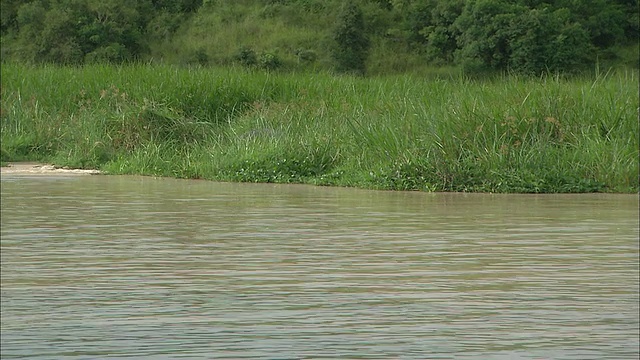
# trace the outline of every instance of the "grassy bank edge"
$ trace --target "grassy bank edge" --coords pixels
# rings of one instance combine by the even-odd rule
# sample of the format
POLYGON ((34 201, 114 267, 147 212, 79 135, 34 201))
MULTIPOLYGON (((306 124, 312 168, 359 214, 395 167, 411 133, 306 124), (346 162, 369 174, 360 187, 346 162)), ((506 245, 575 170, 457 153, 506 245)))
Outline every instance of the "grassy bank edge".
POLYGON ((370 78, 338 77, 327 74, 278 74, 229 69, 184 68, 142 65, 112 67, 99 65, 76 68, 51 66, 33 67, 5 63, 2 68, 2 161, 30 160, 80 168, 96 168, 111 174, 134 174, 229 181, 292 183, 399 190, 542 193, 575 192, 638 192, 637 71, 599 74, 589 77, 566 79, 558 77, 527 78, 508 76, 479 80, 457 77, 413 78, 409 76, 370 78))

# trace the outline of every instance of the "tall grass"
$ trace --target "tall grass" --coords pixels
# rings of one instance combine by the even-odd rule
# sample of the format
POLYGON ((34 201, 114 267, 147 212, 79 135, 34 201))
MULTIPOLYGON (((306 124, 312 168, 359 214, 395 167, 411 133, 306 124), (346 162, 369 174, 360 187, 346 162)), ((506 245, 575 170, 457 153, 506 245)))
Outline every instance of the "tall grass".
POLYGON ((158 59, 175 64, 198 63, 222 65, 229 65, 243 48, 249 48, 259 54, 270 54, 277 58, 280 66, 292 70, 301 70, 318 67, 328 69, 332 67, 330 55, 326 50, 330 44, 330 37, 323 35, 332 25, 334 17, 331 8, 319 3, 322 11, 300 6, 291 7, 283 4, 273 3, 267 5, 234 1, 226 4, 218 3, 214 6, 204 6, 183 24, 173 36, 152 41, 150 58, 158 59), (298 56, 299 51, 309 51, 314 54, 313 58, 302 62, 298 56))
POLYGON ((508 192, 638 192, 638 71, 621 72, 567 79, 555 77, 530 78, 507 76, 481 80, 468 79, 459 75, 448 78, 442 75, 415 77, 405 75, 371 78, 338 77, 327 74, 274 74, 236 69, 181 68, 155 65, 60 67, 31 67, 15 64, 2 64, 1 161, 30 160, 52 161, 61 165, 98 168, 111 173, 155 175, 233 181, 270 182, 290 182, 400 190, 508 192))

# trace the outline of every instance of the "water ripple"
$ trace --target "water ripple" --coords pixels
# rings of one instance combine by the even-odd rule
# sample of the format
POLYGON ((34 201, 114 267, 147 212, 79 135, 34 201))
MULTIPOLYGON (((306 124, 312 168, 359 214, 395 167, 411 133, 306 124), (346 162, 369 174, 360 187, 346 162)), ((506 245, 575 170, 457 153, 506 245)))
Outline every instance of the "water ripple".
POLYGON ((377 359, 630 359, 638 357, 638 273, 638 196, 596 195, 566 196, 514 196, 377 192, 291 186, 224 184, 127 177, 96 177, 43 180, 36 177, 3 179, 1 245, 2 287, 1 358, 72 359, 137 357, 146 358, 316 359, 321 358, 377 359))

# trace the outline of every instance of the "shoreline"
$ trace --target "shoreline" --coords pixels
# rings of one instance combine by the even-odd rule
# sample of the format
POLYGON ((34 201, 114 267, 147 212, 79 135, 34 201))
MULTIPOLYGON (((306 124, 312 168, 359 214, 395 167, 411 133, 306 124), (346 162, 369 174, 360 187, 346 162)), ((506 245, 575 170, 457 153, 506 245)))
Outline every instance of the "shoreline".
MULTIPOLYGON (((7 175, 66 176, 106 175, 105 173, 96 169, 74 169, 65 166, 61 167, 51 164, 35 162, 10 162, 0 168, 0 174, 7 175)), ((562 193, 517 193, 519 192, 507 193, 477 192, 445 192, 430 192, 433 193, 445 194, 484 195, 531 195, 535 196, 544 195, 552 195, 556 196, 571 195, 636 195, 639 193, 631 192, 594 192, 572 193, 568 192, 562 193)), ((346 188, 342 186, 333 186, 317 185, 306 183, 278 183, 258 182, 226 181, 207 179, 190 179, 162 176, 150 176, 155 178, 161 178, 187 180, 200 180, 220 182, 224 183, 278 185, 324 187, 346 188)), ((347 187, 360 190, 386 191, 416 193, 422 191, 408 190, 375 189, 359 187, 347 187)), ((148 176, 150 175, 137 175, 140 176, 148 176)))
POLYGON ((14 163, 9 163, 5 166, 0 167, 0 174, 15 174, 20 175, 25 174, 32 175, 36 175, 40 174, 45 175, 98 175, 103 173, 99 170, 87 169, 73 169, 65 167, 57 167, 53 165, 31 162, 16 162, 14 163))
POLYGON ((248 73, 235 68, 174 68, 154 64, 135 66, 32 67, 10 64, 2 67, 3 108, 9 116, 2 124, 2 157, 5 162, 53 164, 54 168, 24 168, 25 175, 8 175, 18 169, 5 170, 6 176, 56 176, 71 168, 99 169, 105 175, 136 175, 231 182, 292 183, 385 190, 437 192, 534 193, 638 193, 638 155, 637 86, 632 86, 639 72, 613 72, 606 77, 532 78, 509 76, 486 82, 454 77, 435 82, 413 77, 362 78, 334 77, 329 74, 274 74, 248 73))

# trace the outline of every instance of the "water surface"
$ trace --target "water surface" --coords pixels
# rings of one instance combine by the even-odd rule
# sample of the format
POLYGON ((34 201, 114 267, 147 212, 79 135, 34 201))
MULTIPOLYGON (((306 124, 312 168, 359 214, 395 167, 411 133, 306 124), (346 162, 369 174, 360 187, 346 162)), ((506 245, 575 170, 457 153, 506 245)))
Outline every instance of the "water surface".
POLYGON ((24 176, 3 174, 1 185, 1 358, 68 359, 146 358, 305 359, 332 358, 369 359, 638 359, 639 334, 638 195, 532 195, 436 194, 261 184, 234 184, 135 177, 97 176, 24 176))

